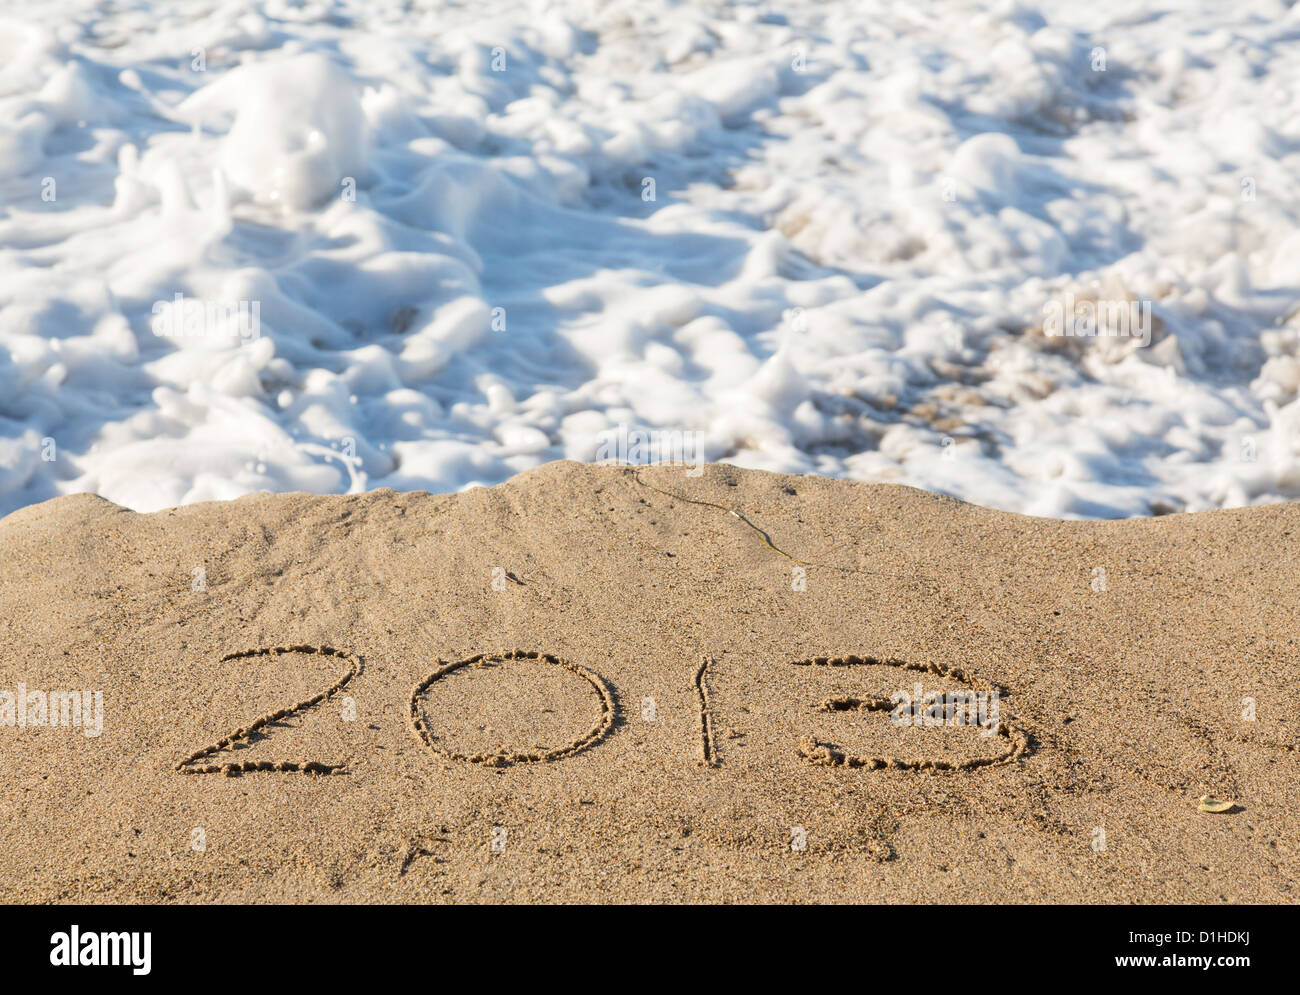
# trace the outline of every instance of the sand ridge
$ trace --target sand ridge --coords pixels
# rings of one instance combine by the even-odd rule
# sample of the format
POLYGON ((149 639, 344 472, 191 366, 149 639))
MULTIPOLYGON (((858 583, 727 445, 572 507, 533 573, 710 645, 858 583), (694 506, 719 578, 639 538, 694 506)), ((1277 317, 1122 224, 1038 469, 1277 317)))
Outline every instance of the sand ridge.
POLYGON ((61 497, 0 520, 0 690, 102 690, 104 731, 94 738, 57 725, 0 727, 5 778, 0 886, 15 901, 1292 901, 1300 858, 1295 720, 1298 505, 1115 522, 1059 522, 993 512, 920 491, 710 466, 696 479, 669 465, 629 469, 556 462, 494 487, 449 496, 380 491, 345 497, 264 495, 139 515, 92 496, 61 497), (999 714, 993 724, 891 721, 899 696, 996 694, 999 714), (1237 802, 1229 814, 1196 811, 1205 794, 1237 802))

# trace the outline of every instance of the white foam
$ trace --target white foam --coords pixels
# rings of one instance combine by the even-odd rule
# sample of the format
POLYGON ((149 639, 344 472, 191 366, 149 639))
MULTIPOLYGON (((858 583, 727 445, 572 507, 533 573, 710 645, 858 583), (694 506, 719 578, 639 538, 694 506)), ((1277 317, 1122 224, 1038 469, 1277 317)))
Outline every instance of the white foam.
POLYGON ((355 86, 346 73, 323 55, 310 53, 235 67, 188 98, 177 109, 178 116, 197 125, 228 119, 217 160, 222 175, 258 202, 300 211, 338 192, 344 183, 364 181, 367 136, 365 119, 355 86))
POLYGON ((948 3, 931 8, 869 0, 683 6, 662 0, 406 6, 377 3, 153 3, 140 11, 77 0, 11 0, 0 33, 0 513, 59 494, 90 489, 141 511, 269 489, 344 492, 383 486, 447 490, 491 483, 552 458, 592 459, 617 428, 701 431, 703 455, 748 466, 915 484, 1004 509, 1069 518, 1139 515, 1300 497, 1300 185, 1300 50, 1292 43, 1300 13, 1276 3, 948 3), (1151 303, 1152 341, 1039 335, 1053 302, 1151 303), (198 335, 156 335, 158 318, 184 330, 191 303, 205 306, 198 335), (256 335, 242 334, 240 303, 258 305, 256 335))

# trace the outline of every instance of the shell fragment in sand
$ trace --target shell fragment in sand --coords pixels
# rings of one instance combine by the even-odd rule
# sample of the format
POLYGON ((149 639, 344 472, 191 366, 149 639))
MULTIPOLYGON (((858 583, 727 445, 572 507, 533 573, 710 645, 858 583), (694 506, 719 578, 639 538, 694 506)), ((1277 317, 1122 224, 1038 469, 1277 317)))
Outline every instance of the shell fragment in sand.
POLYGON ((1235 807, 1235 803, 1231 801, 1220 800, 1207 795, 1200 797, 1198 804, 1198 810, 1205 813, 1219 814, 1228 812, 1235 807))

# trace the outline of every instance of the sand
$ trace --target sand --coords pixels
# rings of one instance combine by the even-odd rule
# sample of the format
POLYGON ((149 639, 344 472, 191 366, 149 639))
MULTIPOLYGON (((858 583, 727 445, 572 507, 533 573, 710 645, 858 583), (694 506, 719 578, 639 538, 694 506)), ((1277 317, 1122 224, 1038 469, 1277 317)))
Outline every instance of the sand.
POLYGON ((262 495, 141 515, 85 494, 29 506, 0 521, 0 708, 20 690, 102 692, 102 727, 0 723, 0 894, 19 902, 496 902, 507 901, 1294 902, 1300 865, 1300 766, 1296 752, 1300 504, 1112 522, 1060 522, 990 511, 917 490, 708 466, 699 477, 671 465, 633 469, 553 463, 496 487, 449 495, 376 491, 354 496, 262 495), (895 723, 889 696, 921 689, 968 692, 998 705, 997 720, 938 727, 895 723), (1201 794, 1235 802, 1223 815, 1197 811, 1201 794))

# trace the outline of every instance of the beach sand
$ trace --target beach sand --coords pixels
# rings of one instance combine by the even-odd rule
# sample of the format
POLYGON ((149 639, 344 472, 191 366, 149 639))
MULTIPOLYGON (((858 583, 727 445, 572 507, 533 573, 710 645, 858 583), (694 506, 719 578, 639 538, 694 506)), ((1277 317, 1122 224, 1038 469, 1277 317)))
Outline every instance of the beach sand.
POLYGON ((555 462, 496 487, 449 495, 376 491, 353 496, 261 495, 141 515, 85 494, 23 508, 0 523, 0 693, 102 692, 102 728, 0 724, 0 894, 17 902, 498 902, 502 901, 1295 902, 1300 865, 1298 504, 1112 522, 1062 522, 994 512, 916 490, 709 466, 696 477, 673 465, 632 469, 555 462), (998 707, 996 722, 935 727, 893 723, 887 699, 921 690, 969 692, 998 707), (1201 794, 1236 802, 1224 815, 1197 811, 1201 794))

